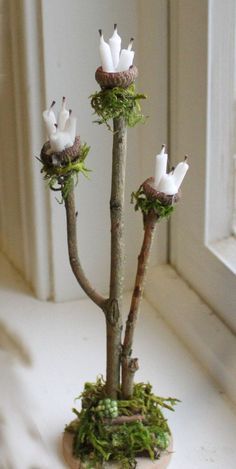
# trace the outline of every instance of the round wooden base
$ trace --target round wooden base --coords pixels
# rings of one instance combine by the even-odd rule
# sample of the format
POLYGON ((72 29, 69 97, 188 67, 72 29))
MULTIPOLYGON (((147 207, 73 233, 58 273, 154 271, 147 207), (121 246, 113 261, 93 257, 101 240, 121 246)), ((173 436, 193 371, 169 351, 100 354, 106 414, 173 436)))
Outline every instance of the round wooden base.
MULTIPOLYGON (((148 458, 137 458, 137 469, 166 469, 170 462, 171 456, 171 452, 173 448, 172 445, 172 440, 168 448, 168 452, 164 453, 163 454, 160 459, 153 462, 148 458)), ((83 469, 83 465, 80 460, 76 458, 72 455, 72 451, 73 435, 68 432, 64 432, 63 437, 63 452, 64 458, 67 464, 69 469, 83 469)), ((110 469, 108 468, 116 469, 121 468, 115 463, 105 463, 104 468, 110 469)))

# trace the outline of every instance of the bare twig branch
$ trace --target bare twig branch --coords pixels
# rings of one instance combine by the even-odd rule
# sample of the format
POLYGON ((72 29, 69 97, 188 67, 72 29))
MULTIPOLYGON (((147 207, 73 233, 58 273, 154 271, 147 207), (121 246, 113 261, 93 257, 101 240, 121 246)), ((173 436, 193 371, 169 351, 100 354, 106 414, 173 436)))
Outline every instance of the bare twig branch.
POLYGON ((122 353, 122 398, 129 398, 132 394, 133 381, 135 370, 132 365, 134 359, 131 358, 134 333, 140 305, 143 294, 143 292, 146 275, 149 258, 157 220, 156 214, 151 211, 144 218, 144 237, 142 247, 138 259, 138 263, 135 284, 132 297, 130 310, 126 324, 125 336, 124 339, 122 353))
POLYGON ((89 298, 96 304, 103 309, 107 299, 102 296, 94 289, 85 275, 78 256, 77 238, 76 229, 76 219, 77 219, 75 207, 74 194, 74 190, 71 190, 65 200, 66 215, 67 223, 67 237, 69 256, 70 264, 73 272, 78 282, 89 298))

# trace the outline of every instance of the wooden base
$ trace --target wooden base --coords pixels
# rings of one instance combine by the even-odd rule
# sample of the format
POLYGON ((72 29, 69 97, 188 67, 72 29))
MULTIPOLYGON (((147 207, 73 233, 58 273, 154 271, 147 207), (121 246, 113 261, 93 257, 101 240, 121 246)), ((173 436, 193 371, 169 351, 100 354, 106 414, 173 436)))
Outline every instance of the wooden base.
MULTIPOLYGON (((164 453, 163 454, 160 459, 153 462, 148 458, 137 458, 137 469, 166 469, 170 462, 171 456, 171 452, 173 449, 172 439, 168 448, 168 452, 164 453)), ((64 458, 67 464, 69 469, 83 469, 83 465, 80 460, 76 458, 72 455, 72 451, 73 435, 68 432, 64 432, 63 437, 63 452, 64 458)), ((115 463, 106 463, 104 466, 104 468, 110 469, 108 468, 117 469, 121 467, 115 463)))

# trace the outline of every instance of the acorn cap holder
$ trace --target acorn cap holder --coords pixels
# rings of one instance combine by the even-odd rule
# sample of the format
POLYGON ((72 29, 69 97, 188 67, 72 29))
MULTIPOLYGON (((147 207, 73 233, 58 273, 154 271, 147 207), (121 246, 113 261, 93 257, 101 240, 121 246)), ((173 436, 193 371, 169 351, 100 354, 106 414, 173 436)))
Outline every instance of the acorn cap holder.
POLYGON ((43 165, 41 171, 44 175, 44 180, 48 181, 49 188, 54 191, 61 191, 62 198, 61 202, 67 198, 68 194, 78 182, 78 175, 81 171, 86 176, 89 171, 85 166, 84 161, 90 149, 84 142, 83 146, 79 136, 75 136, 74 144, 60 152, 52 152, 49 140, 43 145, 40 156, 40 160, 43 165))
POLYGON ((96 81, 100 84, 101 89, 111 89, 115 87, 126 88, 127 88, 134 82, 138 75, 138 70, 136 66, 132 65, 128 70, 121 72, 104 72, 102 68, 103 67, 99 67, 96 71, 95 76, 96 81))
POLYGON ((94 122, 101 124, 105 124, 111 132, 112 128, 108 121, 121 117, 123 117, 125 126, 129 127, 133 127, 138 123, 144 123, 146 119, 141 111, 140 100, 146 99, 146 95, 136 93, 135 88, 135 80, 138 75, 138 71, 137 67, 132 65, 128 70, 120 72, 104 72, 101 66, 96 70, 95 77, 100 86, 101 90, 90 96, 91 100, 91 105, 94 110, 94 113, 100 118, 94 122))
POLYGON ((70 162, 74 162, 80 159, 81 145, 80 137, 76 136, 74 143, 71 147, 67 148, 60 152, 53 152, 51 149, 50 142, 48 141, 43 145, 40 156, 41 160, 46 167, 64 167, 70 162))
POLYGON ((180 198, 180 194, 179 192, 173 195, 169 195, 162 192, 156 190, 154 183, 154 177, 151 177, 144 181, 142 185, 143 190, 147 198, 160 201, 163 206, 169 206, 174 204, 178 202, 180 198))
POLYGON ((135 210, 141 210, 143 217, 144 227, 145 227, 147 220, 151 218, 156 222, 163 218, 169 217, 172 212, 174 208, 174 204, 178 202, 180 198, 180 192, 173 195, 169 195, 162 192, 156 190, 154 183, 154 178, 150 177, 143 182, 139 188, 137 192, 133 192, 131 196, 131 202, 135 204, 135 210))

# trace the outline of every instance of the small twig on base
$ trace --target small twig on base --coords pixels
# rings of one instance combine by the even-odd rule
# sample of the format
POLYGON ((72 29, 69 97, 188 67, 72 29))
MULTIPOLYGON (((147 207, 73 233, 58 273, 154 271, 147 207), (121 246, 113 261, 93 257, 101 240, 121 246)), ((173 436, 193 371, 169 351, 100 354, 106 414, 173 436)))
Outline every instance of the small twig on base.
POLYGON ((129 357, 123 355, 122 358, 122 383, 124 383, 124 386, 122 386, 122 396, 124 399, 128 399, 132 397, 133 393, 134 381, 134 376, 136 372, 139 368, 138 359, 129 357))
POLYGON ((126 423, 136 422, 138 421, 142 422, 145 420, 145 416, 144 416, 140 414, 136 414, 138 415, 124 416, 120 416, 113 419, 103 419, 103 421, 105 424, 112 425, 120 425, 126 423))

